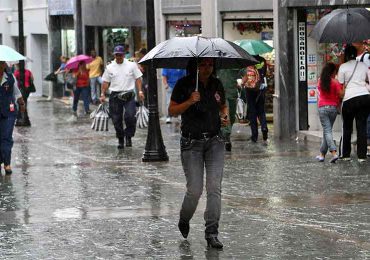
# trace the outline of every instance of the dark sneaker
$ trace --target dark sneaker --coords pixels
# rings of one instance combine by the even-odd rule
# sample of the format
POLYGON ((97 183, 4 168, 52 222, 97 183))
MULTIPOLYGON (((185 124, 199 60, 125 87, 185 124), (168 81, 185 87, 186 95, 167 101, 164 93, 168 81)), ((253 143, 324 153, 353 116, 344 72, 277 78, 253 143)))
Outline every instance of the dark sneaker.
POLYGON ((263 139, 265 142, 268 138, 268 132, 266 131, 262 131, 263 139))
POLYGON ((131 137, 126 137, 126 147, 132 147, 132 144, 131 137))
POLYGON ((190 227, 189 222, 184 221, 180 219, 178 225, 178 227, 181 233, 184 238, 187 238, 190 230, 190 227))
POLYGON ((207 244, 208 248, 212 248, 221 249, 223 248, 223 244, 219 241, 217 237, 209 237, 211 238, 206 238, 207 242, 207 244))
POLYGON ((231 142, 226 142, 225 145, 225 150, 227 151, 231 151, 232 147, 232 146, 231 142))
POLYGON ((119 143, 117 148, 120 149, 124 149, 124 139, 122 138, 120 138, 118 139, 119 143))

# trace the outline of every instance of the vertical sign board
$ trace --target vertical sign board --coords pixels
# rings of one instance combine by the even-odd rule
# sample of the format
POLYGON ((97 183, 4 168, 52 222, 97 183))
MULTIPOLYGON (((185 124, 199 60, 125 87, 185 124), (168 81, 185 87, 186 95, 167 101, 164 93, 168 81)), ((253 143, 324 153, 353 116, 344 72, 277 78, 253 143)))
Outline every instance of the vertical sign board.
POLYGON ((307 94, 308 96, 307 89, 307 39, 306 16, 306 10, 297 10, 298 34, 298 81, 299 79, 298 86, 298 92, 299 102, 298 100, 299 108, 299 130, 308 130, 309 127, 308 122, 308 111, 307 94))
POLYGON ((53 16, 58 15, 73 15, 74 13, 74 0, 48 0, 48 3, 49 15, 53 16))

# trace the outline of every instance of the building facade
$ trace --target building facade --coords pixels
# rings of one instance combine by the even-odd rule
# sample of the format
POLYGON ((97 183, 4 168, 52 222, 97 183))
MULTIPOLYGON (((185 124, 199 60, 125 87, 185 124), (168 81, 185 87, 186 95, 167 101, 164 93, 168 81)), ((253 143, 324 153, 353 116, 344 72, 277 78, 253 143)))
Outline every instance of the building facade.
MULTIPOLYGON (((47 25, 48 9, 48 5, 47 0, 40 0, 36 1, 32 0, 23 0, 23 7, 25 46, 25 56, 27 56, 26 67, 32 71, 35 79, 36 93, 33 95, 42 95, 49 90, 49 83, 42 80, 50 71, 49 54, 48 23, 47 25)), ((11 0, 2 0, 0 3, 0 44, 7 45, 15 49, 18 49, 18 8, 17 1, 11 0)))
MULTIPOLYGON (((255 39, 269 41, 269 44, 273 45, 273 4, 272 0, 261 0, 257 1, 249 0, 218 0, 214 1, 204 0, 161 0, 157 9, 157 43, 176 36, 189 36, 200 35, 210 37, 221 37, 231 41, 246 39, 255 39)), ((272 79, 270 81, 271 92, 268 96, 269 102, 269 111, 272 115, 272 100, 274 79, 273 81, 274 53, 268 57, 272 79)), ((163 98, 160 103, 161 113, 166 114, 166 109, 163 98)), ((165 89, 159 88, 159 97, 165 97, 165 89)))
MULTIPOLYGON (((330 61, 339 64, 343 53, 343 45, 339 44, 320 44, 310 37, 309 35, 314 26, 321 17, 333 9, 340 8, 362 7, 370 8, 370 2, 366 0, 293 0, 284 1, 274 0, 274 20, 275 28, 274 32, 276 53, 275 72, 275 89, 274 110, 274 123, 275 135, 280 138, 292 138, 296 137, 299 131, 309 130, 313 131, 321 129, 318 116, 317 105, 316 88, 319 75, 323 64, 330 61)), ((333 130, 340 131, 341 127, 341 121, 339 117, 333 130)))

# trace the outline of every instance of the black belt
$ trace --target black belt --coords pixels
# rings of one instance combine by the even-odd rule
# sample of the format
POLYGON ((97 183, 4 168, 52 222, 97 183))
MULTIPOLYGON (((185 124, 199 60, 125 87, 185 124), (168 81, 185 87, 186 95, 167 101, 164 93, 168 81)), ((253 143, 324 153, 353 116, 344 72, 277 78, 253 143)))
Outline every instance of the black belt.
POLYGON ((206 140, 211 138, 217 135, 218 135, 218 133, 210 132, 206 132, 202 133, 198 133, 194 134, 190 133, 181 133, 182 137, 187 138, 198 140, 206 140))

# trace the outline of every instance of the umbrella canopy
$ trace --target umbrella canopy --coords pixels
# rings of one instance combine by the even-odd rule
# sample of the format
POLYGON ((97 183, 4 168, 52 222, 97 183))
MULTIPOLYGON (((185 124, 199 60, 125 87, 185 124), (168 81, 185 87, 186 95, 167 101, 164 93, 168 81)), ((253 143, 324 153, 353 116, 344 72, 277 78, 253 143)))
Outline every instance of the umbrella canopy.
POLYGON ((364 8, 352 8, 348 9, 337 9, 328 14, 321 18, 314 28, 310 35, 311 36, 321 43, 349 43, 360 42, 364 40, 370 39, 370 11, 364 8))
POLYGON ((246 39, 244 40, 240 40, 233 42, 236 44, 241 47, 249 53, 249 54, 254 55, 258 55, 271 52, 273 49, 272 47, 263 41, 261 40, 256 40, 246 39))
POLYGON ((191 59, 204 58, 215 58, 215 66, 218 68, 239 68, 256 64, 257 62, 254 58, 243 49, 232 42, 219 38, 209 38, 197 36, 192 37, 175 37, 159 44, 155 47, 142 58, 139 63, 143 65, 150 65, 156 68, 185 68, 191 59))
POLYGON ((5 45, 0 45, 0 61, 11 61, 26 60, 26 57, 22 55, 13 49, 5 45))
POLYGON ((68 60, 68 62, 66 64, 66 68, 69 69, 77 69, 79 64, 82 62, 85 62, 86 64, 92 62, 94 59, 92 57, 85 55, 77 55, 68 60))

